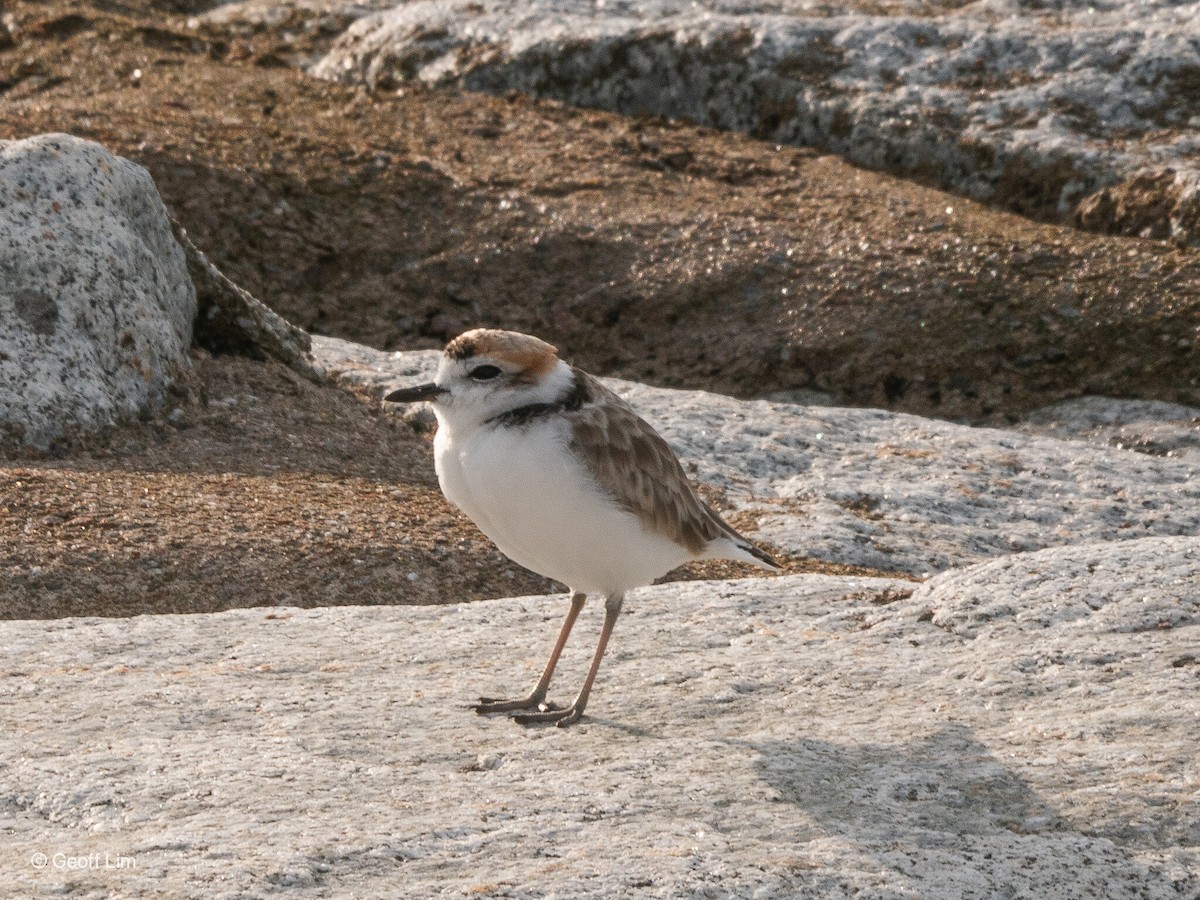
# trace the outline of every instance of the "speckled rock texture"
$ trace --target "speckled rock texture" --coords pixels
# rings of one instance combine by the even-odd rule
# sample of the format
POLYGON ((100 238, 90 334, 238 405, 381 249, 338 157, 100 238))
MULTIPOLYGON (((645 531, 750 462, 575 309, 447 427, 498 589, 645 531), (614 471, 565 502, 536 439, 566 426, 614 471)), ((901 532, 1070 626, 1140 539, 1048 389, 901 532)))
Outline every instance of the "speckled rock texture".
POLYGON ((423 0, 372 13, 356 4, 358 19, 313 70, 320 76, 384 87, 409 79, 499 93, 513 90, 621 112, 687 117, 703 124, 751 132, 769 140, 827 148, 862 165, 930 177, 972 196, 1022 210, 1071 217, 1088 227, 1194 243, 1200 241, 1200 43, 1200 3, 1159 0, 1132 4, 1110 0, 1068 0, 1051 4, 992 0, 963 4, 694 0, 423 0))
POLYGON ((394 0, 295 0, 236 0, 236 2, 221 2, 203 14, 203 19, 220 24, 230 23, 263 26, 302 22, 303 28, 338 33, 356 20, 372 12, 384 11, 394 6, 394 0))
POLYGON ((935 625, 973 639, 1005 628, 1027 633, 1084 623, 1104 633, 1135 633, 1200 625, 1200 537, 1169 539, 1146 539, 1069 547, 1010 556, 941 574, 922 585, 914 594, 914 601, 928 604, 935 625))
MULTIPOLYGON (((722 488, 735 507, 757 519, 757 536, 800 555, 891 571, 929 574, 1016 552, 1088 542, 1121 541, 1145 536, 1200 535, 1200 470, 1190 453, 1154 447, 1161 455, 1137 452, 1136 448, 995 429, 975 428, 893 412, 738 400, 704 392, 676 391, 609 379, 607 383, 660 431, 698 478, 722 488)), ((438 356, 436 352, 386 353, 332 338, 313 337, 313 356, 328 375, 379 397, 390 387, 431 380, 438 356)), ((1143 405, 1142 425, 1155 410, 1168 419, 1187 408, 1163 404, 1164 409, 1143 405)))
MULTIPOLYGON (((465 707, 478 695, 514 693, 533 683, 566 606, 564 597, 535 597, 442 607, 259 608, 207 615, 0 623, 5 676, 0 683, 0 800, 6 815, 0 882, 17 896, 265 896, 981 898, 1009 897, 1192 900, 1200 893, 1200 667, 1194 586, 1200 578, 1200 538, 1155 538, 1021 555, 941 576, 913 592, 909 582, 824 576, 676 583, 631 592, 585 720, 570 729, 523 728, 504 718, 482 719, 465 707)), ((559 699, 577 688, 599 626, 599 610, 586 608, 551 694, 559 699)))
POLYGON ((140 166, 112 155, 97 144, 66 135, 51 134, 17 141, 0 141, 0 438, 44 449, 59 435, 75 430, 88 430, 158 407, 179 371, 187 366, 196 299, 182 250, 173 238, 166 211, 149 174, 140 166))
POLYGON ((1200 466, 1200 408, 1157 401, 1125 400, 1092 396, 1065 401, 1031 412, 1016 428, 1022 432, 1083 441, 1185 460, 1194 466, 1200 466))

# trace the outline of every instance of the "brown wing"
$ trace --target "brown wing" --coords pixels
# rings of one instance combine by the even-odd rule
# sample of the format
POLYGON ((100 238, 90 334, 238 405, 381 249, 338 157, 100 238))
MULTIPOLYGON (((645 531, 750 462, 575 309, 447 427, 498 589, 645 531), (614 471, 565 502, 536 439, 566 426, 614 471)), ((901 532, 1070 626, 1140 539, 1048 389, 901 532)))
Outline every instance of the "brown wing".
POLYGON ((694 553, 700 553, 709 542, 722 535, 740 541, 745 540, 698 498, 692 489, 678 460, 666 442, 622 400, 591 376, 577 370, 577 378, 583 381, 589 401, 565 413, 573 428, 573 449, 585 458, 600 485, 611 493, 621 505, 640 517, 649 528, 669 538, 694 553))

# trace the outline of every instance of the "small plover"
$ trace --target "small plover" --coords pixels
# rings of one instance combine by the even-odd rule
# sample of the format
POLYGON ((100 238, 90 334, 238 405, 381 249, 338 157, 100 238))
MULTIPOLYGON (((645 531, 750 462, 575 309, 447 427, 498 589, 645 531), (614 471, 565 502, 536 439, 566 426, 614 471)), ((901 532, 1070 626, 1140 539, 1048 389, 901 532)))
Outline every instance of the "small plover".
POLYGON ((777 570, 778 563, 732 528, 695 494, 670 446, 628 404, 594 378, 559 359, 555 347, 535 337, 510 331, 478 329, 461 334, 445 347, 434 383, 393 391, 384 400, 400 403, 430 401, 439 424, 434 443, 436 473, 445 496, 475 522, 503 553, 523 567, 565 584, 570 589, 570 608, 541 677, 529 695, 518 699, 483 698, 473 708, 480 713, 526 711, 514 717, 521 723, 553 722, 562 727, 580 719, 627 590, 646 585, 684 562, 701 559, 733 559, 777 570), (583 686, 570 708, 546 703, 549 682, 587 595, 604 595, 607 615, 583 686))

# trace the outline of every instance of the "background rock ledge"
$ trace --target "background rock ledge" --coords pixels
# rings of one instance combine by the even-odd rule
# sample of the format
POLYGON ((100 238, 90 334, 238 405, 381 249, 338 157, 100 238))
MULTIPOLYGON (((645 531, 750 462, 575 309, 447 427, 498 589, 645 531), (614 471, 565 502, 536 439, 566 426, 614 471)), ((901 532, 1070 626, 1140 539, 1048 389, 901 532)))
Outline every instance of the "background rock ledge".
MULTIPOLYGON (((1200 146, 1197 142, 1200 4, 1167 0, 1130 3, 1075 0, 1046 5, 1000 0, 962 4, 653 0, 594 3, 587 0, 423 0, 367 15, 367 6, 354 7, 360 17, 312 71, 321 76, 387 87, 411 78, 498 93, 516 91, 624 113, 685 117, 705 125, 751 132, 770 141, 828 148, 860 165, 931 178, 966 194, 1023 212, 1071 216, 1088 227, 1194 243, 1200 240, 1200 146)), ((264 6, 263 0, 250 0, 247 15, 264 6)), ((236 7, 219 13, 226 22, 237 15, 236 7)))

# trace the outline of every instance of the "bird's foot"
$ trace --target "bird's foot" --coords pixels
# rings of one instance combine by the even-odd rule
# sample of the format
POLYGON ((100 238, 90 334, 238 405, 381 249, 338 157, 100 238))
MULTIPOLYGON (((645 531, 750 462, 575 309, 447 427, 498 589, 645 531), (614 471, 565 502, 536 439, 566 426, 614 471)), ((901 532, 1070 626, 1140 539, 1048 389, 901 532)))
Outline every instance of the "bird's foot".
POLYGON ((583 710, 576 705, 564 707, 545 701, 543 697, 535 694, 525 698, 513 699, 480 698, 480 702, 471 706, 480 715, 495 713, 516 712, 531 710, 512 717, 519 724, 553 723, 560 727, 575 723, 581 718, 583 710))
POLYGON ((527 713, 514 716, 513 720, 522 725, 527 725, 541 723, 553 723, 558 727, 564 727, 575 723, 582 717, 583 709, 575 705, 568 708, 543 708, 539 712, 527 713))
POLYGON ((482 715, 486 714, 526 710, 554 711, 560 708, 555 705, 546 703, 543 696, 535 693, 527 697, 516 699, 501 699, 486 697, 482 697, 479 702, 470 707, 482 715))

